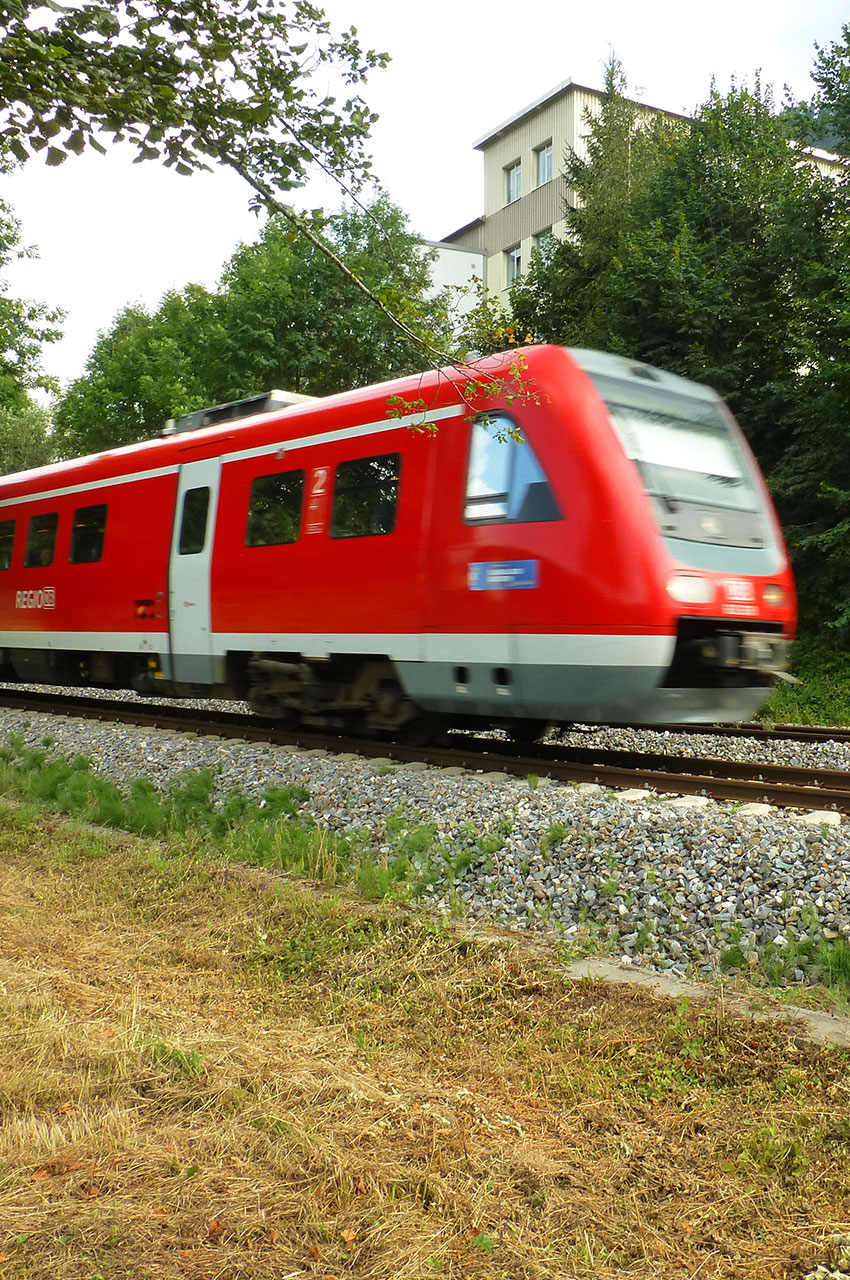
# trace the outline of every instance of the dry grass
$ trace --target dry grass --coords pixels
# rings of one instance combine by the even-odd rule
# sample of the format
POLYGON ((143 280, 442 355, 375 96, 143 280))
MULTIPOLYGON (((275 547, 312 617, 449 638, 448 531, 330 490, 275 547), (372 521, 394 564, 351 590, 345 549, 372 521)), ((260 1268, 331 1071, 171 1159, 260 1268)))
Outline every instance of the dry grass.
POLYGON ((468 942, 396 908, 372 910, 257 871, 208 865, 157 846, 0 811, 0 1274, 1 1280, 326 1277, 384 1280, 418 1277, 762 1277, 799 1276, 825 1258, 824 1236, 850 1226, 850 1059, 843 1051, 814 1048, 789 1028, 734 1019, 718 1005, 663 1002, 634 989, 566 980, 554 961, 493 942, 468 942))

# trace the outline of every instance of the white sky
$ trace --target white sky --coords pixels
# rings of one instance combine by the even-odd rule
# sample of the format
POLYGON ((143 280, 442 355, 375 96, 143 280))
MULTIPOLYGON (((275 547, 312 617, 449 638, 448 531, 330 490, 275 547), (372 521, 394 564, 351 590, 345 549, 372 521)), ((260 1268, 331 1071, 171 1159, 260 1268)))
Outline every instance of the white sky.
MULTIPOLYGON (((391 53, 389 69, 374 73, 363 94, 381 118, 371 139, 375 174, 424 237, 437 240, 483 212, 482 157, 471 146, 476 139, 565 79, 600 87, 603 64, 612 48, 624 67, 632 94, 655 106, 689 113, 708 96, 712 75, 723 93, 733 78, 751 83, 756 70, 781 102, 787 85, 796 97, 811 97, 814 45, 836 41, 848 16, 846 0, 714 0, 709 6, 681 0, 538 0, 526 5, 500 0, 473 6, 458 0, 431 0, 427 5, 395 0, 325 0, 324 9, 335 27, 355 25, 364 44, 391 53)), ((0 181, 0 191, 22 222, 24 242, 39 247, 40 259, 17 264, 5 274, 15 292, 65 309, 65 340, 45 350, 45 368, 64 382, 80 375, 98 332, 108 327, 118 310, 134 301, 154 308, 165 291, 195 281, 212 286, 238 242, 255 238, 259 223, 248 210, 250 191, 228 172, 180 178, 152 163, 135 165, 117 150, 108 156, 70 157, 60 169, 48 169, 38 158, 0 181)), ((334 197, 322 184, 287 197, 296 205, 329 207, 334 197)))

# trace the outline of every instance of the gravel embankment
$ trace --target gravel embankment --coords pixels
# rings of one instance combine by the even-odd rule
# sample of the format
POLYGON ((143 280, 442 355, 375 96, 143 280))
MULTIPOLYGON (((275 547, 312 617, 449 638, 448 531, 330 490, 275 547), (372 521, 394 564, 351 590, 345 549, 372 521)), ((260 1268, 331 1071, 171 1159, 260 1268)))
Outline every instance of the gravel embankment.
MULTIPOLYGON (((616 792, 414 766, 399 766, 359 759, 38 714, 4 711, 0 725, 0 741, 19 733, 29 747, 42 748, 46 738, 57 755, 85 754, 100 774, 123 786, 144 775, 163 791, 185 770, 215 767, 221 795, 234 788, 256 796, 271 787, 299 784, 310 793, 302 808, 333 831, 369 841, 381 857, 416 848, 424 899, 441 912, 456 911, 512 928, 551 932, 575 948, 603 946, 619 959, 676 973, 710 973, 736 959, 746 965, 759 952, 773 959, 788 981, 804 982, 823 977, 811 943, 850 938, 850 824, 831 825, 775 809, 750 814, 733 805, 632 793, 628 800, 616 792), (434 831, 429 850, 422 852, 422 827, 434 831)), ((840 744, 808 746, 785 742, 761 744, 738 739, 733 745, 742 758, 849 768, 850 749, 840 744)), ((601 729, 580 741, 670 750, 683 754, 710 754, 709 737, 601 729)), ((729 753, 729 742, 714 743, 717 754, 729 753)))

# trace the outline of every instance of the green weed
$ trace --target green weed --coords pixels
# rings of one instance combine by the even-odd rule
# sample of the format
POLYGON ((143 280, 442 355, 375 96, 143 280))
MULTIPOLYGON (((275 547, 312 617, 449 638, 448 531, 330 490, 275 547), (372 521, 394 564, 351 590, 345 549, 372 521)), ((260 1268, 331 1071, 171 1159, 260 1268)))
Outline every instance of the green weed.
POLYGON ((764 724, 789 723, 828 725, 850 725, 850 656, 843 645, 831 637, 800 635, 791 648, 790 671, 802 682, 797 685, 779 681, 758 714, 764 724))
POLYGON ((181 1049, 162 1040, 154 1040, 151 1044, 151 1054, 155 1065, 171 1072, 176 1075, 183 1075, 193 1078, 199 1077, 202 1072, 205 1052, 196 1048, 188 1051, 181 1049))
POLYGON ((738 1170, 757 1171, 764 1177, 778 1177, 784 1181, 798 1180, 804 1176, 810 1164, 810 1160, 802 1141, 772 1124, 758 1126, 747 1136, 734 1162, 738 1170))
POLYGON ((544 834, 541 841, 541 851, 545 854, 565 839, 567 835, 567 828, 561 821, 553 821, 544 834))

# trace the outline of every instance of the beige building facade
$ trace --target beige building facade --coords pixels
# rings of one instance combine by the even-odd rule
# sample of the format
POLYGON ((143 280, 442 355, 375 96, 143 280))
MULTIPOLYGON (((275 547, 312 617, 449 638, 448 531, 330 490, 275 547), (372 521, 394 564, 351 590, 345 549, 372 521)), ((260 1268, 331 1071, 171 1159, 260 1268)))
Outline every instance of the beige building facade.
MULTIPOLYGON (((445 237, 443 244, 483 252, 488 293, 499 295, 527 268, 534 247, 542 245, 548 236, 562 237, 565 232, 565 205, 575 202, 562 171, 565 156, 572 151, 585 158, 590 119, 601 111, 603 93, 568 79, 507 120, 473 144, 484 156, 484 215, 445 237)), ((812 150, 811 160, 821 172, 835 176, 846 172, 846 163, 828 152, 812 150)), ((638 102, 640 115, 664 115, 673 120, 687 118, 638 102)))
POLYGON ((564 156, 571 150, 585 154, 588 113, 598 114, 603 96, 596 90, 567 80, 510 118, 473 144, 484 156, 484 216, 444 238, 446 243, 485 252, 487 292, 498 294, 507 288, 527 265, 533 248, 552 235, 559 237, 564 233, 564 203, 573 199, 562 172, 564 156))

